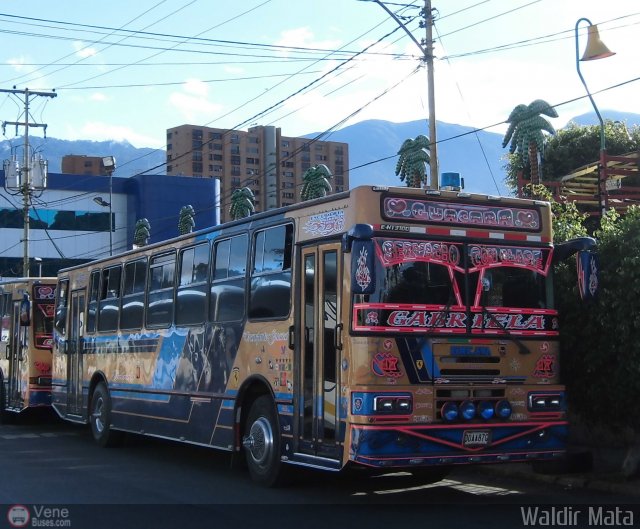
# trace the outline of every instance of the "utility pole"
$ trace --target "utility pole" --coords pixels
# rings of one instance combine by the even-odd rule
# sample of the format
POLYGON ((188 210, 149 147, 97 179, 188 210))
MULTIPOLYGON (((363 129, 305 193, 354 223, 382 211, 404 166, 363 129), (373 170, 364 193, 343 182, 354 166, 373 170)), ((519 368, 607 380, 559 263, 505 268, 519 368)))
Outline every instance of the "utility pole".
MULTIPOLYGON (((19 126, 23 126, 25 130, 24 135, 24 151, 23 166, 19 171, 18 179, 19 185, 19 191, 23 196, 23 277, 29 277, 29 208, 32 189, 31 166, 29 152, 29 127, 41 127, 46 130, 47 124, 34 123, 30 122, 29 106, 31 98, 38 97, 49 97, 53 98, 58 95, 54 92, 49 92, 29 91, 28 87, 23 90, 14 89, 0 89, 0 93, 7 93, 15 95, 20 94, 24 95, 24 121, 8 122, 3 122, 3 130, 9 125, 16 125, 16 134, 19 126)), ((5 185, 6 187, 7 172, 5 169, 5 185)))
POLYGON ((429 145, 430 155, 430 189, 439 190, 439 173, 437 153, 436 119, 435 114, 435 95, 434 76, 433 31, 433 13, 430 0, 425 0, 424 14, 426 33, 424 51, 424 59, 427 65, 428 97, 429 121, 429 137, 430 141, 429 145))
POLYGON ((424 61, 427 67, 427 76, 429 124, 429 146, 430 168, 430 180, 429 189, 439 190, 439 184, 436 125, 435 104, 434 68, 433 39, 432 35, 433 29, 433 13, 430 0, 425 0, 424 10, 423 15, 425 20, 420 24, 425 26, 426 31, 426 35, 423 42, 419 42, 407 28, 401 20, 380 0, 372 0, 382 7, 407 34, 420 50, 424 61))

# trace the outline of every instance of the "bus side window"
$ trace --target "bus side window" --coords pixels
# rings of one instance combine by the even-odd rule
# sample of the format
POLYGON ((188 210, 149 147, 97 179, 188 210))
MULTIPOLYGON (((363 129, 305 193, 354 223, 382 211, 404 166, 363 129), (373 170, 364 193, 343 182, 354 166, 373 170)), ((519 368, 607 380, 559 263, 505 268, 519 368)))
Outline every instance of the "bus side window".
POLYGON ((100 290, 100 271, 96 270, 91 273, 89 285, 89 291, 87 307, 87 324, 86 328, 87 332, 92 333, 96 331, 97 314, 98 306, 98 298, 100 290))
POLYGON ((176 256, 174 252, 153 256, 150 261, 149 270, 150 276, 149 287, 147 295, 147 302, 146 323, 148 327, 167 327, 172 324, 174 317, 174 296, 176 256))
POLYGON ((177 306, 176 315, 176 325, 202 324, 206 319, 208 284, 207 285, 210 253, 208 243, 204 243, 193 247, 182 250, 179 255, 180 272, 179 283, 176 302, 177 306))
POLYGON ((115 331, 118 327, 120 303, 120 295, 122 268, 119 264, 118 266, 108 268, 103 271, 102 278, 101 298, 98 304, 98 331, 115 331))
POLYGON ((258 231, 253 239, 253 261, 249 307, 249 319, 285 318, 289 316, 291 300, 291 271, 293 240, 293 226, 289 224, 258 231))
POLYGON ((66 279, 58 282, 58 285, 56 295, 57 295, 55 313, 55 318, 54 325, 59 334, 64 336, 66 331, 66 322, 68 299, 68 287, 69 281, 66 279))
POLYGON ((142 329, 144 309, 144 298, 147 268, 147 259, 143 258, 125 263, 124 270, 122 304, 120 319, 120 329, 129 330, 142 329))
POLYGON ((248 250, 248 238, 247 233, 216 242, 213 247, 213 266, 209 312, 211 321, 217 322, 236 321, 243 319, 245 311, 246 266, 248 250))

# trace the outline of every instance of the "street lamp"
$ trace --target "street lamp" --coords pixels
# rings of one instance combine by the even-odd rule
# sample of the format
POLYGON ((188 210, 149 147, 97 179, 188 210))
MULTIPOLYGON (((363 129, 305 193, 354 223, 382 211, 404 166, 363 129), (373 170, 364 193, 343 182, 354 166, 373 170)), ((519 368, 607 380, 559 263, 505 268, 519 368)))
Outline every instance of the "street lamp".
POLYGON ((113 202, 112 175, 116 168, 116 162, 115 157, 111 156, 103 157, 101 161, 103 169, 109 177, 109 233, 110 253, 111 257, 113 253, 113 202))
POLYGON ((580 70, 580 61, 587 61, 600 59, 609 57, 615 54, 615 52, 610 51, 600 39, 597 25, 592 24, 590 20, 586 18, 580 18, 575 25, 575 34, 576 66, 579 77, 585 89, 599 121, 600 127, 600 154, 598 184, 598 199, 601 217, 606 211, 606 189, 604 189, 606 178, 606 150, 604 121, 589 90, 580 70), (579 49, 579 25, 583 22, 588 23, 588 38, 586 47, 582 58, 580 58, 579 49))

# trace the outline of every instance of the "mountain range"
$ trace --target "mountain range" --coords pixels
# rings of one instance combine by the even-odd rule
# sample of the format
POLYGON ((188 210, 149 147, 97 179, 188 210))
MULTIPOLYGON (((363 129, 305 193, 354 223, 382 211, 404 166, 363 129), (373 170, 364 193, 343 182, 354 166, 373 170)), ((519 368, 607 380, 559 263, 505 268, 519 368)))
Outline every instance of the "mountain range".
MULTIPOLYGON (((348 126, 321 138, 325 140, 349 143, 350 188, 360 185, 402 185, 395 173, 396 154, 405 139, 414 138, 420 134, 428 135, 428 122, 423 120, 400 123, 378 120, 367 120, 348 126)), ((503 134, 479 131, 467 126, 437 122, 439 172, 458 172, 465 179, 465 191, 492 194, 510 194, 504 183, 505 175, 504 167, 507 149, 502 147, 503 134)), ((31 143, 49 162, 49 172, 60 173, 62 157, 69 154, 93 156, 115 156, 118 165, 115 176, 126 177, 143 172, 154 174, 165 174, 166 153, 163 149, 137 148, 125 141, 91 141, 85 140, 71 141, 52 138, 30 137, 31 143)), ((640 115, 615 111, 602 111, 603 118, 626 123, 628 127, 640 124, 640 115)), ((0 141, 0 161, 11 157, 12 147, 22 146, 23 139, 19 137, 12 140, 0 141)), ((597 120, 595 113, 586 113, 570 120, 580 125, 595 124, 597 120)), ((317 137, 318 132, 303 136, 309 138, 317 137)))

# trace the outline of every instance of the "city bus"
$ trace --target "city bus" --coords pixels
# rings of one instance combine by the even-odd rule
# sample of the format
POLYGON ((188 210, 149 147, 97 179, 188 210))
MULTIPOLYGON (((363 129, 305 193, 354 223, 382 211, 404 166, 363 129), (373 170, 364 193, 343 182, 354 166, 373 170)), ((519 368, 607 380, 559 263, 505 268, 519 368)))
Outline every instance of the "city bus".
POLYGON ((55 278, 20 278, 0 280, 0 311, 1 323, 0 370, 0 419, 9 419, 17 414, 33 408, 51 406, 51 376, 53 337, 53 320, 56 282, 55 278))
POLYGON ((242 453, 254 481, 275 486, 292 464, 334 471, 360 468, 374 472, 407 471, 427 477, 441 476, 455 464, 548 460, 564 456, 567 432, 565 391, 559 380, 559 332, 552 280, 552 263, 594 243, 584 238, 553 248, 549 202, 446 191, 365 186, 335 195, 258 214, 59 272, 54 323, 52 405, 60 417, 89 425, 96 441, 103 446, 115 445, 126 431, 242 453))

